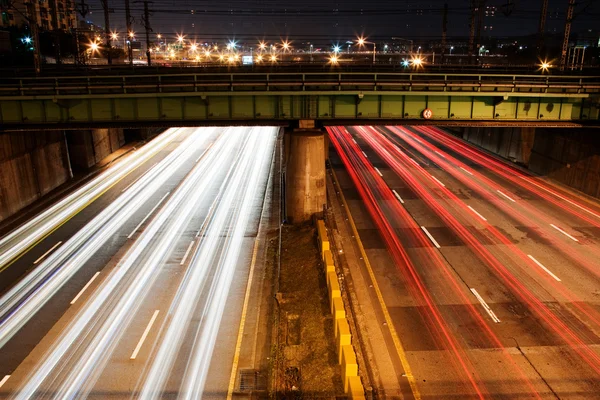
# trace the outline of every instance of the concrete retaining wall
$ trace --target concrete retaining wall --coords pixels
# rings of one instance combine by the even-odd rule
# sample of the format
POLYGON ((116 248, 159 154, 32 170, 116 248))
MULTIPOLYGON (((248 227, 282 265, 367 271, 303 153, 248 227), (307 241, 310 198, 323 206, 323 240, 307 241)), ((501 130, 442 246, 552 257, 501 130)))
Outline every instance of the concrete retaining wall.
POLYGON ((65 182, 72 177, 64 133, 60 131, 50 132, 8 133, 0 133, 0 222, 33 202, 65 182))
POLYGON ((600 198, 600 129, 579 129, 537 128, 536 137, 533 148, 529 167, 532 172, 551 178, 591 196, 600 198))
POLYGON ((546 176, 591 196, 600 198, 600 129, 532 128, 492 128, 476 127, 463 129, 457 133, 465 140, 502 157, 526 166, 533 172, 542 176, 546 176))
POLYGON ((516 127, 512 128, 488 127, 471 127, 462 129, 462 138, 472 143, 500 156, 523 165, 528 165, 532 147, 534 142, 535 132, 534 128, 522 128, 516 127))
POLYGON ((78 131, 55 131, 4 133, 0 133, 0 221, 4 220, 48 193, 73 177, 72 170, 84 172, 120 148, 125 144, 125 137, 123 129, 112 128, 78 131))

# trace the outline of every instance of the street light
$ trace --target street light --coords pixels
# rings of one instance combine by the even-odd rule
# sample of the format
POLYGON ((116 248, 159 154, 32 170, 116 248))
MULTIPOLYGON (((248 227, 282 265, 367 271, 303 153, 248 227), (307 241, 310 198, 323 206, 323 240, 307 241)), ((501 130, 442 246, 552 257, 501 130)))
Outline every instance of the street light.
POLYGON ((360 37, 357 40, 358 45, 361 47, 362 47, 366 44, 373 44, 373 64, 375 64, 376 60, 376 43, 374 42, 369 42, 364 39, 366 38, 360 37))
POLYGON ((180 44, 183 44, 184 40, 184 36, 182 35, 178 35, 177 40, 180 44))
POLYGON ((117 40, 118 38, 118 34, 116 32, 112 32, 111 35, 111 39, 113 40, 117 40))
POLYGON ((339 45, 335 45, 333 48, 333 50, 334 54, 338 54, 340 53, 341 47, 339 45))
POLYGON ((266 43, 264 42, 260 42, 259 44, 259 48, 262 52, 263 51, 266 49, 266 43))
POLYGON ((454 51, 454 46, 451 46, 450 49, 450 54, 451 56, 453 49, 454 51))
POLYGON ((21 40, 25 43, 28 44, 30 44, 32 41, 31 37, 25 37, 21 40))
POLYGON ((136 34, 132 31, 131 30, 128 34, 129 37, 133 39, 135 35, 136 34))
POLYGON ((271 55, 270 60, 271 62, 275 62, 277 61, 277 57, 274 53, 273 55, 271 55))
POLYGON ((329 59, 329 63, 333 65, 337 65, 339 61, 338 57, 334 54, 335 55, 331 55, 329 59))
POLYGON ((413 68, 414 66, 417 70, 418 69, 423 66, 424 61, 423 60, 423 59, 418 56, 414 57, 413 56, 412 62, 413 68))

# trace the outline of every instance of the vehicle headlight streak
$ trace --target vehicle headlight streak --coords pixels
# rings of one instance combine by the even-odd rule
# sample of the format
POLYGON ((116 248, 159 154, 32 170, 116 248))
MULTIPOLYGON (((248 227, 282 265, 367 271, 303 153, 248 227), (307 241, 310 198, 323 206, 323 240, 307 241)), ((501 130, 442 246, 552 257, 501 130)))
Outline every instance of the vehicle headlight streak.
POLYGON ((56 393, 59 398, 85 397, 84 392, 89 391, 106 363, 112 351, 146 295, 151 288, 153 280, 157 277, 157 270, 171 251, 184 226, 189 222, 189 216, 194 210, 194 205, 205 193, 208 186, 221 167, 225 167, 227 158, 220 154, 221 150, 233 140, 236 135, 226 135, 221 136, 178 189, 172 195, 129 250, 120 264, 100 286, 78 314, 76 318, 63 333, 60 340, 55 344, 32 375, 28 379, 26 384, 15 397, 15 399, 27 399, 35 396, 41 385, 58 367, 61 361, 79 347, 85 348, 85 357, 78 359, 56 393), (116 299, 113 293, 123 281, 128 273, 137 267, 135 279, 128 280, 129 286, 116 299), (98 321, 98 315, 106 304, 114 302, 114 307, 102 321, 98 321), (141 265, 135 264, 151 242, 152 251, 146 262, 141 265), (85 337, 95 322, 99 324, 98 334, 92 337, 88 342, 84 342, 85 337), (152 242, 161 229, 165 229, 158 242, 152 242))
POLYGON ((40 264, 0 299, 0 348, 81 268, 81 267, 131 216, 155 192, 161 187, 177 168, 187 161, 200 146, 208 135, 204 135, 199 138, 190 137, 184 141, 171 153, 127 190, 50 256, 40 264))
POLYGON ((0 239, 0 270, 58 226, 125 176, 142 164, 180 136, 185 131, 179 127, 165 132, 129 156, 118 162, 76 191, 0 239))
POLYGON ((201 397, 206 379, 217 334, 241 250, 245 232, 257 198, 257 192, 260 180, 265 179, 272 153, 276 130, 272 128, 254 128, 250 135, 244 153, 209 226, 171 305, 170 312, 172 316, 161 343, 140 391, 140 399, 154 399, 162 397, 162 392, 183 343, 198 303, 202 290, 206 283, 210 265, 215 264, 215 275, 210 286, 208 297, 200 314, 200 322, 196 331, 194 343, 181 386, 179 398, 186 399, 196 399, 201 397))
MULTIPOLYGON (((204 305, 203 322, 196 333, 197 337, 181 391, 194 398, 204 384, 210 356, 214 347, 219 324, 238 259, 260 181, 268 170, 268 163, 274 144, 276 128, 257 128, 248 136, 233 132, 218 139, 135 242, 120 264, 98 288, 73 321, 63 332, 61 338, 52 348, 15 398, 20 399, 30 398, 45 390, 50 390, 56 398, 85 397, 93 387, 126 329, 151 289, 160 269, 190 220, 192 214, 219 172, 230 168, 231 178, 224 182, 223 198, 218 202, 203 239, 172 303, 167 331, 176 336, 189 325, 192 310, 197 306, 197 298, 208 283, 206 278, 211 263, 215 265, 215 277, 208 290, 208 303, 204 305), (149 247, 151 252, 140 265, 140 257, 149 247), (41 386, 44 382, 60 387, 48 389, 41 386), (232 147, 239 147, 241 156, 231 152, 232 147), (59 373, 62 379, 49 381, 59 373), (224 231, 230 235, 224 243, 224 231)), ((171 343, 168 338, 163 338, 161 344, 173 353, 166 351, 166 360, 174 360, 180 343, 171 343)), ((156 359, 151 368, 169 369, 156 359)))

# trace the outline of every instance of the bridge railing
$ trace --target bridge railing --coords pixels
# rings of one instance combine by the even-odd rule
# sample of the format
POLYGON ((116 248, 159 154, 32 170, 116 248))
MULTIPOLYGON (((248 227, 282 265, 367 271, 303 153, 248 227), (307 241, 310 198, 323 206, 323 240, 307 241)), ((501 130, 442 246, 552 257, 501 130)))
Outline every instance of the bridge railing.
POLYGON ((542 94, 573 95, 600 94, 600 76, 480 74, 404 73, 318 72, 316 73, 218 73, 135 75, 50 77, 28 78, 0 78, 0 97, 63 96, 95 96, 156 94, 173 95, 200 92, 204 93, 251 92, 258 94, 264 92, 328 92, 382 92, 446 92, 450 94, 537 93, 542 94))

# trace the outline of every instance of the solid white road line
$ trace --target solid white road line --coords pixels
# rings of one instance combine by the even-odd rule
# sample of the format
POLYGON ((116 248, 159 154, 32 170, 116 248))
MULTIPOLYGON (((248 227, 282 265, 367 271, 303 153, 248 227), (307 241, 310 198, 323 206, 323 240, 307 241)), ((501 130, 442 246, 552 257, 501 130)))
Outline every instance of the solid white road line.
POLYGON ((542 189, 567 202, 588 213, 600 219, 600 215, 597 214, 593 212, 562 196, 550 190, 545 188, 541 185, 537 184, 526 177, 524 176, 520 176, 521 178, 534 185, 542 189))
POLYGON ((421 228, 429 238, 435 246, 438 249, 442 247, 439 244, 433 237, 429 232, 424 226, 421 226, 421 228))
POLYGON ((180 265, 184 265, 186 260, 195 241, 191 241, 180 263, 180 265))
POLYGON ((430 176, 436 181, 443 187, 445 187, 445 186, 439 179, 432 175, 430 176))
POLYGON ((517 202, 516 201, 501 191, 499 190, 497 190, 497 192, 509 200, 513 202, 517 202))
POLYGON ((377 167, 374 167, 374 168, 378 174, 382 177, 383 177, 382 173, 380 171, 377 167))
POLYGON ((443 154, 437 151, 434 152, 436 153, 442 157, 442 158, 446 158, 443 154))
POLYGON ((533 261, 541 268, 546 272, 553 278, 557 281, 561 283, 561 279, 559 278, 542 264, 536 259, 531 255, 528 255, 529 258, 533 261))
POLYGON ((159 310, 155 310, 155 311, 146 328, 144 332, 132 354, 130 358, 130 360, 135 360, 143 344, 147 337, 147 336, 159 313, 159 310))
POLYGON ((473 208, 470 206, 467 207, 482 219, 482 220, 486 221, 488 220, 484 217, 478 212, 473 208))
POLYGON ((477 299, 487 312, 495 323, 497 323, 501 322, 499 319, 487 304, 479 294, 474 288, 470 288, 470 291, 474 294, 477 299))
POLYGON ((368 158, 367 154, 363 151, 362 152, 362 153, 364 156, 368 158))
POLYGON ((474 174, 466 169, 462 167, 459 168, 471 175, 474 176, 474 174))
POLYGON ((411 158, 409 158, 415 165, 420 166, 418 162, 411 158))
POLYGON ((124 192, 132 186, 149 172, 151 171, 153 167, 157 165, 159 163, 154 163, 146 172, 141 175, 121 191, 122 194, 124 192))
POLYGON ((10 377, 12 375, 5 375, 1 381, 0 379, 0 389, 3 386, 10 377))
POLYGON ((574 241, 577 242, 579 242, 578 239, 569 234, 560 228, 553 224, 550 224, 550 226, 557 230, 574 241))
POLYGON ((159 206, 170 193, 171 192, 167 192, 155 206, 144 218, 135 228, 128 236, 127 238, 130 239, 140 227, 148 218, 159 206))
POLYGON ((404 204, 404 201, 403 200, 398 193, 394 190, 392 190, 394 194, 401 203, 404 204))
POLYGON ((100 273, 98 270, 88 282, 75 297, 70 303, 72 306, 86 290, 92 283, 97 277, 100 273))
POLYGON ((60 241, 57 243, 51 248, 36 260, 34 261, 34 265, 38 263, 42 260, 49 254, 59 246, 62 242, 63 241, 60 241))

